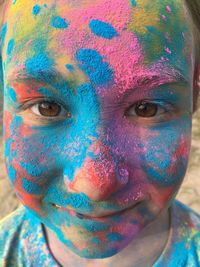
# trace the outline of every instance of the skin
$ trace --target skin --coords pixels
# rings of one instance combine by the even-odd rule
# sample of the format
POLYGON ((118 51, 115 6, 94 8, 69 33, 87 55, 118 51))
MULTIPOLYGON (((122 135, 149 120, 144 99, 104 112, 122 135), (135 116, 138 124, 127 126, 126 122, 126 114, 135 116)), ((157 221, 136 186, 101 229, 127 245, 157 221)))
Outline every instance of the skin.
MULTIPOLYGON (((118 0, 74 1, 50 0, 37 2, 33 1, 18 0, 8 5, 1 36, 2 42, 2 55, 4 70, 4 134, 5 156, 8 175, 21 202, 44 224, 52 253, 64 265, 72 250, 74 263, 80 261, 89 264, 90 260, 80 259, 101 259, 101 263, 110 264, 111 260, 116 259, 116 254, 125 253, 128 263, 133 262, 139 250, 122 250, 127 246, 132 248, 139 244, 139 238, 148 233, 149 239, 144 242, 143 249, 152 245, 152 235, 156 233, 158 225, 162 224, 163 236, 157 238, 157 243, 145 262, 154 261, 160 254, 167 240, 167 232, 169 227, 167 210, 175 196, 184 177, 187 166, 191 139, 193 47, 187 18, 181 1, 166 0, 162 1, 137 1, 118 0), (61 108, 60 114, 50 117, 40 114, 39 107, 45 101, 53 103, 54 111, 61 108), (147 109, 142 115, 137 111, 142 101, 147 109), (55 250, 59 245, 62 249, 61 255, 55 250), (109 262, 102 259, 111 257, 109 262)), ((42 108, 50 115, 50 108, 42 108)))

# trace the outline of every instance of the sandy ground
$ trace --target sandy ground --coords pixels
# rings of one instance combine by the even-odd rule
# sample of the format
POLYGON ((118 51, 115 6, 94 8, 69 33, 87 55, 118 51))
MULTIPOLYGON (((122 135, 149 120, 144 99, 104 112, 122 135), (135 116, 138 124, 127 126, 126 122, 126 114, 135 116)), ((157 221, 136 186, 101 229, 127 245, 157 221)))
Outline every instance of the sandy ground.
MULTIPOLYGON (((192 148, 190 161, 188 171, 183 184, 181 188, 177 197, 180 200, 184 203, 188 204, 192 208, 200 214, 200 122, 200 111, 196 113, 193 122, 193 133, 192 148)), ((6 173, 3 158, 2 138, 0 137, 0 184, 0 219, 18 207, 19 203, 16 197, 11 188, 7 178, 6 177, 6 173)), ((0 104, 0 125, 2 125, 1 120, 2 116, 1 107, 1 101, 0 104)))

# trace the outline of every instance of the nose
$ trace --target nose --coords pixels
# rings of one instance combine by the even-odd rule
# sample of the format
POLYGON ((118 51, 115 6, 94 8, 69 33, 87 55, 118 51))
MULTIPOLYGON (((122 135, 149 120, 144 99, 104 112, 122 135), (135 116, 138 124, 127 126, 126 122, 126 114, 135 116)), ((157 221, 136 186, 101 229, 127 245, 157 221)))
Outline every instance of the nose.
POLYGON ((124 164, 117 166, 116 165, 110 152, 108 148, 99 141, 97 141, 91 146, 87 154, 87 156, 82 167, 76 171, 74 175, 74 179, 71 181, 67 179, 66 180, 69 191, 79 193, 83 193, 87 195, 92 201, 102 201, 107 199, 113 194, 120 190, 127 184, 128 180, 128 171, 124 169, 124 164))

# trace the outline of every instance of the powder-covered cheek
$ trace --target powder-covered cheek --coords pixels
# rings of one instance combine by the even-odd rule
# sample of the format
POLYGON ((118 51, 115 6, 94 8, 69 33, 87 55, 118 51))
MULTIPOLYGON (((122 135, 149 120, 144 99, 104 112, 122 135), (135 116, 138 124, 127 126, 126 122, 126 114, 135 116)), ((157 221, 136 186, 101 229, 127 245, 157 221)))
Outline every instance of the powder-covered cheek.
POLYGON ((10 180, 13 185, 18 196, 21 201, 32 209, 40 212, 39 206, 44 190, 45 183, 45 179, 41 179, 42 175, 48 164, 45 162, 46 158, 41 154, 45 155, 41 149, 36 152, 38 142, 36 142, 30 138, 34 132, 30 128, 23 124, 23 119, 19 116, 14 116, 9 112, 5 110, 4 117, 4 123, 5 127, 4 138, 4 151, 8 176, 10 180), (40 162, 45 161, 42 163, 40 162))
MULTIPOLYGON (((95 96, 93 88, 89 85, 85 84, 76 89, 79 91, 79 97, 75 96, 72 100, 77 108, 75 112, 79 114, 70 120, 66 120, 56 125, 53 123, 46 126, 32 125, 26 121, 25 115, 13 115, 9 112, 5 112, 8 118, 5 118, 6 127, 5 146, 5 151, 9 164, 12 163, 11 169, 19 174, 18 178, 23 180, 24 189, 28 192, 34 194, 38 194, 51 183, 51 180, 58 176, 57 172, 63 178, 63 172, 68 175, 69 179, 73 179, 73 173, 84 162, 87 149, 91 144, 93 139, 97 138, 97 123, 99 119, 98 102, 95 96), (16 171, 13 167, 13 162, 17 162, 18 166, 16 171), (31 182, 35 182, 36 186, 31 186, 31 182), (83 96, 84 93, 84 102, 82 102, 83 96), (87 115, 92 113, 92 117, 87 115)), ((16 176, 11 175, 12 182, 15 184, 16 176)), ((12 97, 14 93, 12 89, 8 89, 12 97)))
POLYGON ((157 134, 154 138, 150 138, 141 136, 141 141, 143 138, 144 152, 145 153, 141 153, 141 167, 145 172, 150 183, 154 183, 162 187, 178 186, 184 177, 188 163, 188 159, 190 151, 191 133, 191 120, 190 116, 186 116, 179 119, 179 121, 175 120, 176 121, 166 123, 164 126, 159 128, 159 131, 155 130, 157 134))

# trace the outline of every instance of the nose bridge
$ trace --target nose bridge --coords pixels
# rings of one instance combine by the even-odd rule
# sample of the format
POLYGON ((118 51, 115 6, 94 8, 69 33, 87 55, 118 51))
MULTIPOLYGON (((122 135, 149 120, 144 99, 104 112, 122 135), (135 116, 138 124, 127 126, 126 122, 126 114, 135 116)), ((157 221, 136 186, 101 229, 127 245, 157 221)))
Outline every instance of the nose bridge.
POLYGON ((110 152, 109 147, 104 145, 100 140, 96 140, 88 149, 87 154, 82 167, 75 172, 73 181, 67 181, 67 184, 70 190, 76 192, 85 193, 91 200, 95 201, 106 200, 112 194, 118 190, 119 188, 118 176, 114 160, 110 152))
POLYGON ((98 140, 92 144, 88 152, 88 164, 89 164, 94 168, 96 175, 98 175, 100 177, 106 177, 108 176, 115 171, 115 164, 111 154, 109 148, 102 143, 102 142, 98 140))

